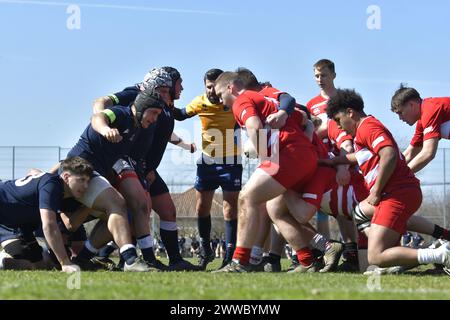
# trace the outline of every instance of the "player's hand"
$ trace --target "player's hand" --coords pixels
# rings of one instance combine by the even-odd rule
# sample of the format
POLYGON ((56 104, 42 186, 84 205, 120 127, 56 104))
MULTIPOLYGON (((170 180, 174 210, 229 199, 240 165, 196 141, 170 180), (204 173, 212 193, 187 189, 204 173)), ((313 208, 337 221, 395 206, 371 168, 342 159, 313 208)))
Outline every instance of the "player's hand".
POLYGON ((195 143, 191 143, 190 146, 190 153, 195 153, 197 150, 196 144, 195 143))
POLYGON ((377 206, 381 200, 381 195, 380 195, 376 193, 371 192, 367 198, 366 199, 367 203, 373 206, 377 206))
POLYGON ((244 143, 243 151, 245 156, 250 159, 254 159, 258 158, 258 154, 250 140, 247 140, 245 144, 244 143))
POLYGON ((123 139, 118 130, 119 129, 113 128, 109 128, 108 126, 107 130, 106 128, 102 134, 109 142, 116 143, 120 142, 123 139))
POLYGON ((339 185, 344 186, 349 184, 350 182, 351 176, 349 170, 345 167, 337 166, 336 180, 338 184, 339 185))
POLYGON ((67 265, 63 265, 61 266, 62 270, 60 271, 67 273, 69 273, 80 272, 81 270, 79 266, 74 264, 69 264, 67 265))
POLYGON ((326 166, 333 167, 334 165, 334 161, 331 159, 318 159, 317 162, 318 165, 322 166, 326 166))
POLYGON ((283 110, 278 110, 278 112, 269 115, 266 119, 266 123, 273 129, 281 129, 286 123, 288 116, 288 114, 283 110))
POLYGON ((146 180, 148 181, 149 185, 150 185, 154 182, 156 178, 155 171, 153 171, 153 170, 149 172, 146 176, 146 180))

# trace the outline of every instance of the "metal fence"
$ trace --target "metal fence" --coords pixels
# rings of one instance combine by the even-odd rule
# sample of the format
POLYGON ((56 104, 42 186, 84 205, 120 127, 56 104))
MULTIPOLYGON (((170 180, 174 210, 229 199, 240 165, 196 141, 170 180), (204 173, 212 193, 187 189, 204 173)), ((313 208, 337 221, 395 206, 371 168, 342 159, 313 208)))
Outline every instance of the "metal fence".
MULTIPOLYGON (((439 149, 435 158, 430 164, 417 175, 421 181, 424 198, 422 207, 419 213, 425 215, 435 222, 445 226, 449 225, 448 215, 449 215, 447 195, 449 192, 449 174, 450 166, 446 165, 446 162, 450 157, 448 153, 450 149, 439 149)), ((46 171, 60 160, 65 158, 70 149, 54 146, 4 146, 0 148, 0 179, 5 180, 14 179, 22 177, 32 168, 38 168, 46 171)), ((199 154, 191 154, 177 147, 169 147, 165 154, 158 171, 165 180, 168 185, 171 192, 182 192, 193 186, 195 180, 196 162, 199 154)), ((250 161, 244 158, 243 163, 244 168, 243 181, 245 183, 257 164, 254 160, 250 161)))

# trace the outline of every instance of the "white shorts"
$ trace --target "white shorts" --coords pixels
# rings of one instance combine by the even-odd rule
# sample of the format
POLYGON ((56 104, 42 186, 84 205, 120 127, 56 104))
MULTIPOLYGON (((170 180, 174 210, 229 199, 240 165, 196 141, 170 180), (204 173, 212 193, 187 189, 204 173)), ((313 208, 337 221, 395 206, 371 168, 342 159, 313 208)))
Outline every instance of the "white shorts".
POLYGON ((80 201, 83 204, 87 207, 92 208, 93 205, 98 196, 105 190, 109 188, 113 188, 107 179, 102 176, 98 175, 94 175, 94 177, 90 180, 88 188, 85 193, 83 197, 80 201))

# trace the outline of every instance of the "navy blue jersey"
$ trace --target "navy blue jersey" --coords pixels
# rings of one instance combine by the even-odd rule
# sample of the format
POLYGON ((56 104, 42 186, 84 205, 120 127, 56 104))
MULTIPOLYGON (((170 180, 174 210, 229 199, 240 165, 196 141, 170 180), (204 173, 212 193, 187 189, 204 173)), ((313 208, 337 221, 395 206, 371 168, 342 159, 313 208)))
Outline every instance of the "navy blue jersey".
MULTIPOLYGON (((144 165, 143 165, 145 173, 156 169, 159 165, 161 161, 168 143, 170 141, 172 133, 174 129, 174 118, 172 108, 168 107, 163 109, 156 122, 154 123, 148 128, 142 131, 128 155, 139 163, 144 159, 144 165)), ((127 105, 131 104, 139 93, 139 84, 134 85, 126 88, 122 91, 109 96, 114 104, 127 105)))
POLYGON ((118 105, 127 106, 132 104, 139 93, 140 91, 140 84, 136 84, 136 85, 128 87, 121 91, 108 96, 112 101, 114 105, 118 105))
POLYGON ((146 161, 146 166, 149 171, 157 169, 161 161, 168 143, 170 141, 174 128, 174 121, 173 112, 171 107, 165 107, 159 116, 156 122, 156 126, 152 143, 149 152, 147 152, 146 161))
MULTIPOLYGON (((156 127, 156 123, 152 123, 148 128, 142 129, 139 135, 136 139, 130 152, 128 155, 139 163, 143 163, 139 160, 145 159, 147 154, 149 151, 153 142, 154 132, 156 127)), ((112 101, 114 105, 121 105, 123 106, 132 104, 139 93, 140 93, 139 84, 133 86, 127 87, 121 91, 108 96, 112 101)))
POLYGON ((30 175, 20 179, 7 181, 0 184, 0 224, 13 228, 17 228, 26 225, 39 225, 41 221, 40 216, 40 209, 48 209, 57 213, 60 209, 64 194, 64 184, 60 176, 56 174, 43 173, 38 175, 30 175))
POLYGON ((140 130, 135 125, 135 121, 130 107, 119 106, 115 106, 109 109, 116 115, 112 121, 108 116, 110 128, 117 128, 123 139, 118 143, 114 143, 110 142, 100 134, 92 128, 91 124, 85 129, 76 145, 68 153, 67 157, 79 156, 91 162, 95 171, 104 176, 106 176, 108 172, 115 162, 122 157, 129 154, 131 147, 140 130))

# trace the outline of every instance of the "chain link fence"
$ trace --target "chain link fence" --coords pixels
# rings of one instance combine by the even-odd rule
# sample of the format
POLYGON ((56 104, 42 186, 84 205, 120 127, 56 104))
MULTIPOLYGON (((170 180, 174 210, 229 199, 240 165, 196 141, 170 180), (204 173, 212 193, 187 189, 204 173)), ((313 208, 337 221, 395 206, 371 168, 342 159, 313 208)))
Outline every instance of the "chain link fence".
MULTIPOLYGON (((449 203, 447 195, 449 194, 449 177, 450 165, 445 164, 450 158, 449 149, 439 149, 434 160, 416 176, 421 180, 423 195, 423 204, 418 214, 426 216, 434 222, 447 227, 449 226, 449 203)), ((60 160, 65 158, 70 149, 56 146, 1 146, 0 151, 0 179, 5 180, 14 179, 22 177, 32 168, 47 170, 60 160)), ((191 154, 179 148, 170 146, 165 154, 158 171, 166 182, 171 193, 182 193, 194 186, 196 171, 196 163, 199 153, 191 154)), ((247 181, 257 164, 256 160, 243 159, 243 183, 247 181)))

